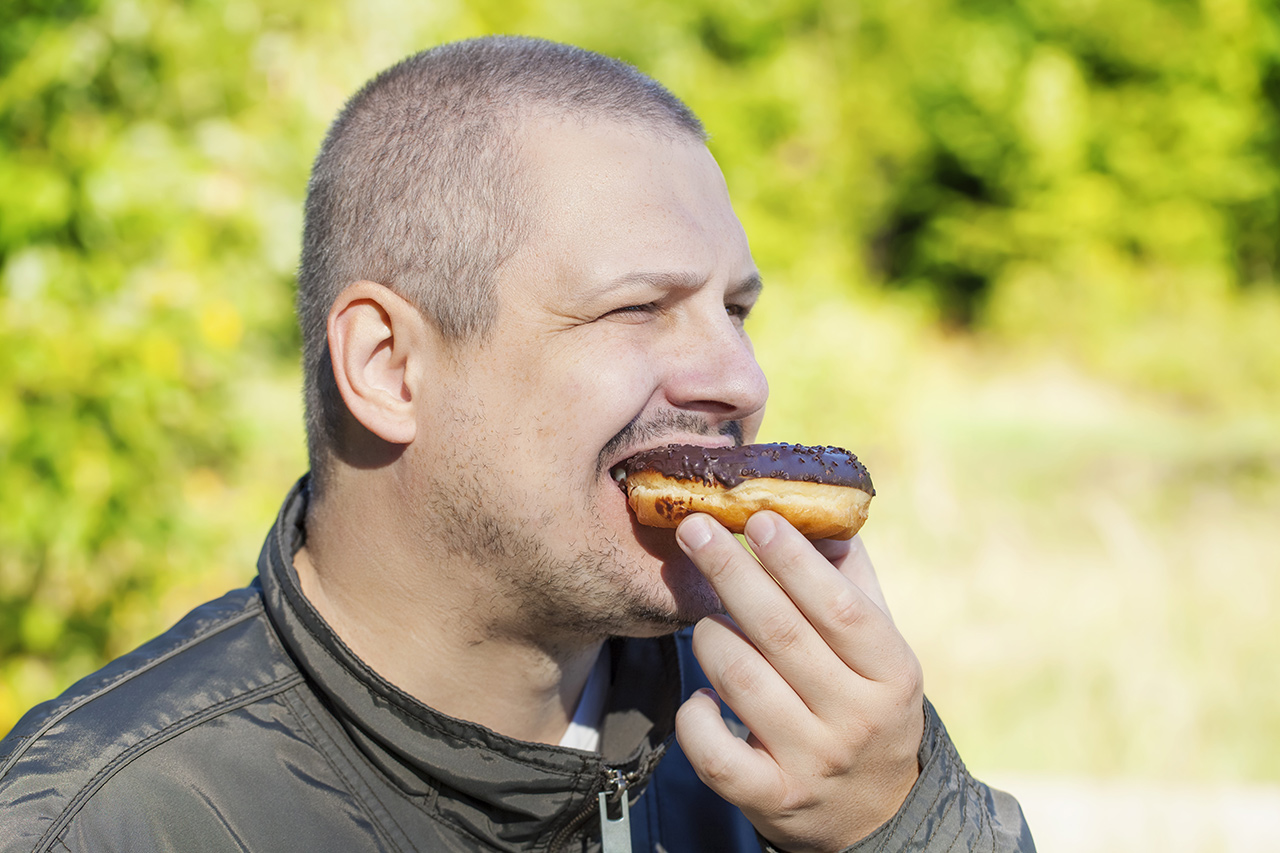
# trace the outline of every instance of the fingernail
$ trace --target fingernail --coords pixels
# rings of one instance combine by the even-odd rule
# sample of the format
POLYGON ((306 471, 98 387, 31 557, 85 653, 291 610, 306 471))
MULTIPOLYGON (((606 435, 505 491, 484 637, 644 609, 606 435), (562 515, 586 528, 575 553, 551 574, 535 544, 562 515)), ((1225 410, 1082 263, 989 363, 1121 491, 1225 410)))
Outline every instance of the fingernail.
POLYGON ((766 513, 758 513, 751 517, 746 526, 745 535, 754 548, 764 547, 771 541, 776 532, 777 528, 772 516, 766 513))
POLYGON ((698 550, 707 544, 712 539, 712 532, 709 521, 705 516, 695 515, 687 518, 680 524, 677 530, 677 538, 683 549, 687 552, 698 550))

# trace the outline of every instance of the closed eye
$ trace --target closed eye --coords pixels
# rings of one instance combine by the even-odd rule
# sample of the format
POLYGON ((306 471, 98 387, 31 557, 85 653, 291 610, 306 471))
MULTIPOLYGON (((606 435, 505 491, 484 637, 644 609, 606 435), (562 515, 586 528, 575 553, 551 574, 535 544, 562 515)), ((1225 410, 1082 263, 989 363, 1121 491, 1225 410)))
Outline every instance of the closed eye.
POLYGON ((611 310, 604 315, 604 317, 613 317, 625 320, 630 319, 642 319, 657 311, 659 307, 654 303, 648 303, 626 306, 611 310))

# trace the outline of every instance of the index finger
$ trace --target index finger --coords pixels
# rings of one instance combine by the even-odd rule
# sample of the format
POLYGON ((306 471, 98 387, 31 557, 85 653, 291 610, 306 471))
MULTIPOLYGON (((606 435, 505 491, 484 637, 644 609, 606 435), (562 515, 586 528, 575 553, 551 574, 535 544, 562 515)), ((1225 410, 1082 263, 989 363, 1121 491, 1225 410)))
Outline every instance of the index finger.
POLYGON ((887 617, 801 535, 774 513, 759 513, 747 522, 748 540, 754 535, 763 540, 756 554, 769 557, 758 562, 725 529, 706 516, 690 515, 677 530, 678 541, 710 582, 740 630, 807 702, 815 701, 849 672, 877 681, 882 670, 875 658, 876 652, 885 648, 889 638, 881 639, 870 619, 857 626, 858 637, 845 636, 831 624, 823 624, 827 601, 837 601, 845 615, 851 615, 859 604, 868 618, 873 611, 887 625, 887 617), (766 547, 762 516, 773 516, 795 539, 775 536, 766 547))
MULTIPOLYGON (((848 675, 848 667, 827 644, 777 582, 752 554, 722 526, 706 515, 694 514, 683 520, 677 530, 677 541, 710 583, 741 633, 796 692, 808 700, 848 675)), ((825 564, 830 572, 835 572, 818 554, 812 557, 825 564)))
MULTIPOLYGON (((833 566, 816 548, 780 515, 767 511, 754 514, 746 523, 745 535, 757 557, 775 581, 838 657, 853 670, 873 681, 890 681, 909 673, 915 665, 914 654, 889 617, 879 595, 873 595, 833 566)), ((851 573, 864 573, 871 568, 864 550, 859 547, 849 552, 856 562, 849 569, 851 573)), ((880 593, 877 583, 873 592, 880 593)))

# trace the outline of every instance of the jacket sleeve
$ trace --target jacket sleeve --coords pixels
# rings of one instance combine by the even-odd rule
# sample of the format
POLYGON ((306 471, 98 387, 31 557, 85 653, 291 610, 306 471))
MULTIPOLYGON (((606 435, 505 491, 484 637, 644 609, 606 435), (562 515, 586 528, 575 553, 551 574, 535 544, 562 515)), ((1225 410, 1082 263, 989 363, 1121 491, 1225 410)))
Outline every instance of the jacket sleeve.
MULTIPOLYGON (((844 853, 926 853, 1035 853, 1035 846, 1019 804, 1008 794, 988 787, 970 775, 934 708, 926 699, 924 703, 925 727, 919 752, 920 776, 897 813, 869 836, 846 849, 844 853)), ((761 839, 765 853, 784 853, 779 850, 761 839)))

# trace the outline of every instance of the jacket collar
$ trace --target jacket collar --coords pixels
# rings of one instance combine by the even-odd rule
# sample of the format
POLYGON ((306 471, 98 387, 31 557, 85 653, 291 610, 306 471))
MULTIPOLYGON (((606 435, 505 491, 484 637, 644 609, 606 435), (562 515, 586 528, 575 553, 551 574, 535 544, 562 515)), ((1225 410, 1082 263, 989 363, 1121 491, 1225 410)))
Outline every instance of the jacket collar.
POLYGON ((641 792, 673 732, 675 712, 682 697, 676 645, 670 636, 655 640, 613 639, 609 645, 613 667, 602 731, 602 755, 512 739, 479 725, 436 712, 381 677, 351 651, 303 595, 292 559, 304 542, 309 478, 303 477, 290 493, 263 548, 258 567, 267 611, 291 656, 364 754, 404 794, 502 849, 519 849, 564 831, 580 814, 594 807, 595 796, 617 772, 626 776, 632 800, 641 792))

